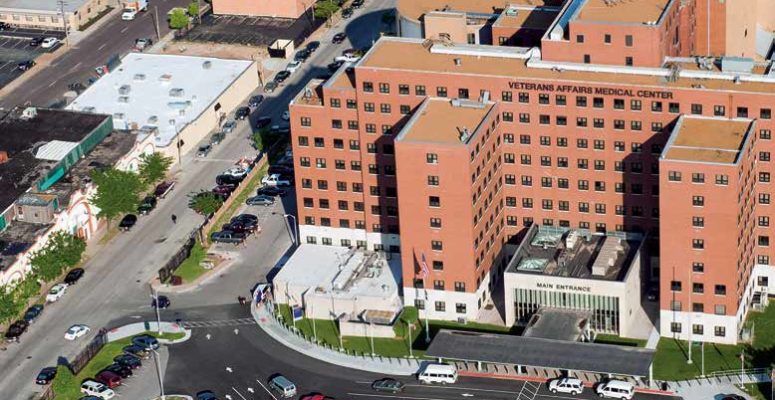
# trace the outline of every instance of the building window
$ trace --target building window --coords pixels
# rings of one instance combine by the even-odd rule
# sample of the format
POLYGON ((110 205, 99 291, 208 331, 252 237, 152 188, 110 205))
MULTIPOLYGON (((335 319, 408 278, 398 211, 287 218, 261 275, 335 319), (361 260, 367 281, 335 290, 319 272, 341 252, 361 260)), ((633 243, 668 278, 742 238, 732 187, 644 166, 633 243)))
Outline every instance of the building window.
POLYGON ((505 102, 512 102, 513 100, 513 96, 511 91, 502 91, 502 101, 505 102))
POLYGON ((715 326, 714 329, 714 335, 717 337, 725 337, 726 335, 726 330, 724 326, 715 326))
POLYGON ((442 301, 435 301, 435 311, 440 312, 445 312, 446 310, 446 303, 442 301))
POLYGON ((633 66, 634 63, 633 58, 632 56, 626 56, 625 59, 625 65, 628 66, 633 66))
POLYGON ((591 56, 588 54, 584 54, 583 59, 583 63, 586 64, 590 64, 591 62, 591 56))
POLYGON ((443 249, 443 245, 441 241, 433 241, 432 240, 431 245, 432 250, 438 251, 442 251, 443 249))
POLYGON ((420 96, 425 96, 426 94, 426 87, 423 85, 415 85, 415 95, 420 96))
POLYGON ((681 311, 682 309, 682 305, 681 301, 673 300, 671 302, 670 309, 673 311, 681 311))
MULTIPOLYGON (((703 335, 703 330, 704 332, 703 325, 699 324, 693 324, 692 330, 693 328, 693 334, 698 335, 703 335)), ((697 312, 703 312, 701 311, 694 311, 697 312)), ((700 306, 703 304, 699 304, 700 306)))
POLYGON ((439 177, 437 176, 429 176, 427 177, 428 185, 431 186, 438 186, 439 184, 439 177))
POLYGON ((681 328, 681 323, 675 322, 671 322, 670 327, 672 333, 681 333, 682 327, 681 328))
POLYGON ((438 162, 438 157, 436 153, 426 153, 426 162, 429 164, 437 164, 438 162))
POLYGON ((302 117, 301 116, 300 121, 301 126, 306 127, 310 127, 312 123, 310 117, 302 117))
POLYGON ((432 263, 432 267, 434 271, 442 271, 443 269, 443 262, 438 260, 434 260, 432 263))
POLYGON ((429 196, 428 199, 428 203, 430 207, 440 207, 440 197, 438 196, 429 196))
POLYGON ((436 88, 436 93, 437 97, 447 97, 447 88, 442 86, 440 86, 436 88))
POLYGON ((693 196, 692 198, 692 202, 693 206, 700 207, 704 206, 704 196, 693 196))
POLYGON ((717 315, 726 315, 726 306, 724 305, 715 305, 714 308, 714 313, 717 315))
POLYGON ((611 44, 612 38, 610 34, 605 34, 604 37, 604 43, 607 44, 611 44))
POLYGON ((740 118, 747 118, 748 116, 748 108, 746 107, 737 107, 737 117, 740 118))
POLYGON ((364 81, 363 84, 363 91, 366 92, 373 92, 373 84, 372 82, 364 81))
POLYGON ((671 291, 673 291, 680 292, 682 289, 682 285, 680 281, 671 281, 671 291))
POLYGON ((579 43, 584 43, 584 35, 576 35, 576 42, 579 43))
POLYGON ((628 47, 632 47, 633 45, 633 36, 631 35, 625 35, 625 46, 628 47))
POLYGON ((702 115, 703 108, 702 104, 691 104, 691 114, 698 115, 702 115))
POLYGON ((704 240, 702 239, 693 239, 692 242, 692 248, 695 249, 704 249, 704 240))
POLYGON ((696 273, 704 273, 704 263, 698 262, 694 262, 692 265, 692 271, 696 273))
POLYGON ((464 303, 456 303, 456 313, 461 314, 465 314, 466 312, 466 304, 464 303))
POLYGON ((433 286, 434 290, 444 290, 445 286, 444 281, 442 280, 434 280, 433 282, 433 286))
POLYGON ((466 88, 459 88, 458 91, 458 98, 464 99, 468 99, 469 97, 469 90, 466 88))
POLYGON ((714 116, 725 116, 725 106, 721 105, 714 105, 714 116))
POLYGON ((440 228, 442 227, 442 223, 441 218, 437 218, 433 217, 431 218, 430 219, 430 227, 433 228, 440 228))
POLYGON ((422 299, 415 299, 414 302, 415 307, 419 310, 424 310, 425 308, 425 301, 422 299))

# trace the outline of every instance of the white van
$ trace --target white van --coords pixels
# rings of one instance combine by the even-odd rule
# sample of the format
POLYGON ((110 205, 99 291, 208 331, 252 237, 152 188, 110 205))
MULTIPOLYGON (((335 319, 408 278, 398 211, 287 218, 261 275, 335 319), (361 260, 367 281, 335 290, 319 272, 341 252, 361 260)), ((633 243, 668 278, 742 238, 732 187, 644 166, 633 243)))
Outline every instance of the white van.
POLYGON ((115 392, 104 384, 91 380, 87 380, 82 383, 80 391, 85 394, 98 397, 107 400, 112 398, 115 396, 115 392))
POLYGON ((418 373, 418 380, 423 383, 433 384, 431 383, 452 384, 457 382, 458 375, 455 367, 447 364, 429 364, 424 368, 422 372, 418 373))
POLYGON ((627 382, 616 380, 613 380, 599 385, 596 390, 597 394, 601 397, 613 398, 627 400, 633 399, 634 393, 634 385, 627 382))
POLYGON ((270 388, 278 392, 282 397, 287 398, 295 396, 297 392, 296 385, 282 375, 278 375, 270 380, 269 384, 270 388))

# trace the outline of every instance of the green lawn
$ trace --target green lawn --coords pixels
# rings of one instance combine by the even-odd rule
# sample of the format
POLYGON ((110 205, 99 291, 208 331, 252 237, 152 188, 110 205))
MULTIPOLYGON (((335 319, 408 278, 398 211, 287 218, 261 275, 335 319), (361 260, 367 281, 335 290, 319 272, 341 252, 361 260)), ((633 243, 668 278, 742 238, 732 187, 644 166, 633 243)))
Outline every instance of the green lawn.
POLYGON ((205 259, 207 252, 200 242, 197 240, 191 251, 190 256, 185 260, 181 264, 176 270, 174 274, 181 277, 184 283, 188 283, 192 282, 207 271, 201 266, 201 262, 205 259))
POLYGON ((635 347, 645 347, 647 341, 638 339, 626 338, 621 337, 614 335, 598 334, 595 338, 595 343, 617 345, 635 347))
MULTIPOLYGON (((123 353, 122 348, 131 343, 131 337, 108 343, 95 356, 77 376, 74 376, 67 367, 59 365, 57 375, 52 384, 56 395, 56 400, 75 400, 79 399, 83 396, 80 392, 80 384, 85 380, 94 377, 98 372, 112 363, 114 358, 123 353)), ((179 333, 158 335, 156 332, 144 332, 158 338, 171 339, 179 339, 184 337, 185 333, 179 333)))
MULTIPOLYGON (((702 348, 699 343, 695 342, 692 351, 693 364, 687 364, 688 352, 688 342, 663 337, 658 344, 654 362, 654 378, 658 380, 676 380, 689 379, 701 375, 702 348)), ((705 348, 705 374, 715 371, 731 370, 740 368, 740 355, 743 345, 726 345, 706 343, 705 348)))

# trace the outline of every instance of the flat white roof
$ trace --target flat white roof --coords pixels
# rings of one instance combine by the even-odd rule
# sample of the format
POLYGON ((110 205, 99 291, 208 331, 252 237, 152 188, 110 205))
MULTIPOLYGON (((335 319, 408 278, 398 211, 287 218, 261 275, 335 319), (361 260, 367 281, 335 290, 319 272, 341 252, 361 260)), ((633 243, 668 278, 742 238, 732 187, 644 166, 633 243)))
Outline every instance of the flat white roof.
POLYGON ((313 288, 319 293, 324 292, 335 297, 382 297, 386 294, 397 292, 401 279, 401 267, 399 257, 394 255, 361 250, 352 250, 348 248, 322 245, 302 244, 294 253, 274 278, 274 286, 289 285, 298 287, 313 288))
POLYGON ((243 73, 250 67, 252 61, 173 55, 129 53, 115 70, 103 76, 70 104, 67 109, 113 115, 115 129, 140 129, 144 127, 154 127, 158 129, 155 140, 157 146, 165 147, 171 143, 176 134, 201 115, 243 73))
MULTIPOLYGON (((59 12, 61 7, 58 0, 0 0, 0 9, 38 11, 59 12)), ((77 10, 88 0, 68 0, 64 2, 64 8, 66 12, 72 12, 77 10)))

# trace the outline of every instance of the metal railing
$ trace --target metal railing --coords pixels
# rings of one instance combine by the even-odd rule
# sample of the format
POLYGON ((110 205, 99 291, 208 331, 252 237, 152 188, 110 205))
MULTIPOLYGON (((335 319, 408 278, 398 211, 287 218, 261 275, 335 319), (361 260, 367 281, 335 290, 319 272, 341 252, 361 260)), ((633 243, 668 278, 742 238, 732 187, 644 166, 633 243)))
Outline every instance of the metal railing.
POLYGON ((707 378, 716 379, 727 378, 728 380, 737 382, 738 383, 748 383, 771 382, 771 372, 773 371, 769 368, 753 368, 751 369, 730 370, 716 371, 709 374, 707 378))

